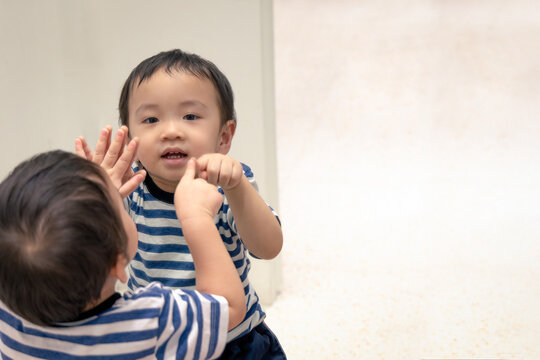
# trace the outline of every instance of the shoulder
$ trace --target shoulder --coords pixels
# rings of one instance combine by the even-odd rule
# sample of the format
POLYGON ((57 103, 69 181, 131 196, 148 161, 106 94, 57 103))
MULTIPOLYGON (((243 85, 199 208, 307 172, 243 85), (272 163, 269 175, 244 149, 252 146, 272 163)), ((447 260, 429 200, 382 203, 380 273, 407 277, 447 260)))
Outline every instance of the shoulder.
POLYGON ((159 299, 164 302, 172 301, 173 303, 199 307, 200 304, 205 303, 227 304, 226 299, 220 296, 201 293, 195 290, 181 289, 165 289, 162 284, 158 282, 153 282, 143 287, 138 289, 131 294, 125 294, 123 299, 134 301, 145 299, 159 299))
POLYGON ((158 341, 158 353, 162 353, 162 358, 184 358, 193 351, 200 351, 198 358, 212 358, 223 351, 227 340, 228 312, 228 303, 224 297, 201 293, 195 290, 171 289, 164 289, 160 283, 151 283, 140 291, 138 291, 133 295, 140 298, 157 296, 161 298, 163 303, 159 316, 157 331, 158 341))
POLYGON ((123 297, 124 305, 135 305, 138 303, 144 303, 148 306, 150 302, 154 302, 154 306, 162 306, 165 298, 169 295, 170 291, 163 288, 162 284, 157 282, 153 282, 145 286, 137 289, 134 292, 124 293, 123 297))

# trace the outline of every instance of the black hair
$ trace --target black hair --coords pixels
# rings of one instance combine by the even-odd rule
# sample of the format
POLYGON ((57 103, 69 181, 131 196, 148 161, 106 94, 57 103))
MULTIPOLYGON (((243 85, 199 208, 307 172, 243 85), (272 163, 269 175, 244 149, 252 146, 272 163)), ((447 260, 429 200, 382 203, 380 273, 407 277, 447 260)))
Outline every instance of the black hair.
POLYGON ((66 151, 56 150, 37 155, 17 166, 0 185, 0 253, 2 257, 0 264, 0 300, 15 313, 35 324, 47 325, 76 319, 89 303, 100 298, 102 288, 111 269, 116 263, 119 254, 127 254, 127 237, 117 207, 113 205, 110 191, 107 187, 107 174, 97 165, 66 151))
POLYGON ((178 49, 174 49, 169 51, 159 53, 143 61, 133 69, 123 85, 119 101, 119 120, 120 126, 124 125, 128 126, 129 116, 129 103, 131 92, 134 86, 138 86, 145 80, 149 78, 157 71, 163 69, 168 73, 174 71, 185 71, 197 77, 210 80, 216 89, 218 96, 218 104, 220 108, 221 125, 225 124, 228 120, 233 120, 236 124, 236 117, 234 105, 234 95, 229 81, 226 77, 215 64, 195 54, 188 53, 178 49))

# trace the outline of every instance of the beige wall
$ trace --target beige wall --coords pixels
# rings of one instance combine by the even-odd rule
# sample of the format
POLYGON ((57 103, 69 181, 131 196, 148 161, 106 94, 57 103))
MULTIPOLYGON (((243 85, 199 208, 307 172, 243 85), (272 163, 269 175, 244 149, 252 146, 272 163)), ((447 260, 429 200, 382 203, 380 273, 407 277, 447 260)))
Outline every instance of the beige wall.
MULTIPOLYGON (((85 135, 93 145, 100 128, 107 124, 117 125, 117 102, 121 86, 132 68, 142 60, 160 51, 179 48, 196 53, 215 62, 228 77, 235 92, 238 117, 238 129, 230 155, 252 166, 257 176, 263 198, 278 208, 274 124, 273 81, 272 9, 270 0, 244 1, 237 0, 215 1, 157 1, 150 4, 145 1, 82 1, 62 0, 50 1, 28 0, 16 1, 0 0, 0 115, 0 151, 3 155, 0 165, 0 176, 4 177, 18 162, 38 152, 57 148, 72 151, 75 137, 85 135)), ((271 302, 279 284, 280 274, 278 260, 256 267, 252 277, 265 302, 271 302)))
POLYGON ((268 314, 267 324, 277 333, 291 359, 540 359, 540 107, 540 2, 528 0, 371 0, 275 0, 276 115, 281 214, 286 221, 283 257, 284 290, 268 314))

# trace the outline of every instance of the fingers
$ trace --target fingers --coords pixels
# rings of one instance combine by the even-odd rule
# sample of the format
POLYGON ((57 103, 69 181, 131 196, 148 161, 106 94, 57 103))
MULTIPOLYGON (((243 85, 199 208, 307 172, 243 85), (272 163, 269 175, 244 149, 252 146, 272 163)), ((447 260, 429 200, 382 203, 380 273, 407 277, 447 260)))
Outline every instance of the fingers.
POLYGON ((187 166, 185 172, 182 178, 182 182, 185 178, 187 180, 191 180, 195 179, 197 170, 197 163, 195 159, 193 158, 192 158, 188 161, 187 166))
POLYGON ((84 137, 80 135, 75 141, 75 153, 79 156, 88 160, 92 161, 93 155, 84 137))
POLYGON ((226 186, 227 188, 236 186, 239 183, 243 176, 243 169, 241 165, 241 164, 236 163, 232 168, 231 176, 230 176, 228 184, 226 186))
MULTIPOLYGON (((105 155, 103 161, 100 165, 106 169, 113 167, 117 162, 122 160, 122 156, 123 150, 127 136, 127 127, 122 126, 117 132, 105 155)), ((110 140, 110 135, 106 138, 110 140)), ((97 146, 96 148, 96 154, 97 152, 97 146)), ((100 138, 101 141, 101 135, 100 138)))
POLYGON ((112 131, 112 127, 108 125, 101 130, 95 150, 94 155, 93 161, 98 164, 102 164, 104 158, 107 151, 109 147, 110 141, 110 135, 112 131))
POLYGON ((222 158, 218 158, 213 161, 208 162, 206 170, 207 170, 208 176, 207 174, 208 179, 207 181, 212 184, 217 185, 219 185, 220 175, 222 167, 222 158))
POLYGON ((119 188, 119 192, 122 198, 124 198, 133 192, 139 185, 144 179, 146 175, 146 171, 145 170, 141 170, 136 173, 119 188))
POLYGON ((177 215, 179 220, 183 222, 189 219, 205 217, 214 217, 222 203, 223 199, 215 186, 200 178, 196 178, 198 161, 192 157, 188 162, 183 176, 175 190, 174 202, 177 215))
MULTIPOLYGON (((133 138, 130 142, 120 156, 112 166, 112 176, 116 179, 121 179, 125 177, 131 170, 131 166, 133 163, 136 155, 136 151, 138 146, 139 140, 138 138, 133 138)), ((109 157, 109 152, 115 154, 115 150, 109 150, 107 154, 107 160, 109 157)), ((113 145, 110 146, 113 148, 113 145)))
POLYGON ((207 154, 202 156, 197 160, 199 167, 199 177, 214 185, 219 186, 226 190, 233 188, 241 181, 243 174, 243 170, 241 164, 232 158, 221 154, 207 154))
POLYGON ((75 151, 77 155, 93 162, 101 166, 106 171, 113 183, 119 190, 122 196, 126 196, 133 191, 144 179, 146 175, 146 171, 140 171, 134 174, 131 166, 135 160, 139 139, 134 137, 125 147, 128 137, 128 128, 124 125, 117 131, 113 139, 111 139, 112 127, 107 124, 101 131, 99 136, 94 155, 83 136, 78 137, 75 141, 75 151))
POLYGON ((209 154, 201 156, 198 160, 197 158, 197 162, 199 169, 199 177, 214 185, 218 185, 218 182, 221 164, 221 159, 218 157, 214 157, 209 154))

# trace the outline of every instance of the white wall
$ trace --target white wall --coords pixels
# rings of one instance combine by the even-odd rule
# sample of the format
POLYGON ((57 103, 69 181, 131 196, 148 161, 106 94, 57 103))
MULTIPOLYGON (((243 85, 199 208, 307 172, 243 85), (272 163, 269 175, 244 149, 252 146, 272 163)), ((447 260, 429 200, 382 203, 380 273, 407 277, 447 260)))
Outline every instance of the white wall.
MULTIPOLYGON (((235 91, 238 120, 238 130, 234 140, 231 155, 253 167, 264 198, 278 209, 274 122, 272 17, 272 6, 269 0, 245 1, 238 0, 214 1, 188 1, 168 0, 152 2, 122 0, 118 1, 24 0, 20 1, 0 0, 0 116, 0 151, 3 155, 0 165, 0 174, 2 178, 20 161, 36 153, 57 148, 72 151, 75 137, 85 135, 91 144, 95 144, 99 130, 107 123, 117 127, 117 104, 122 84, 134 66, 144 59, 160 51, 177 48, 196 53, 214 62, 228 77, 235 91)), ((251 277, 264 302, 271 302, 278 291, 280 276, 279 259, 262 265, 257 264, 251 277)))

